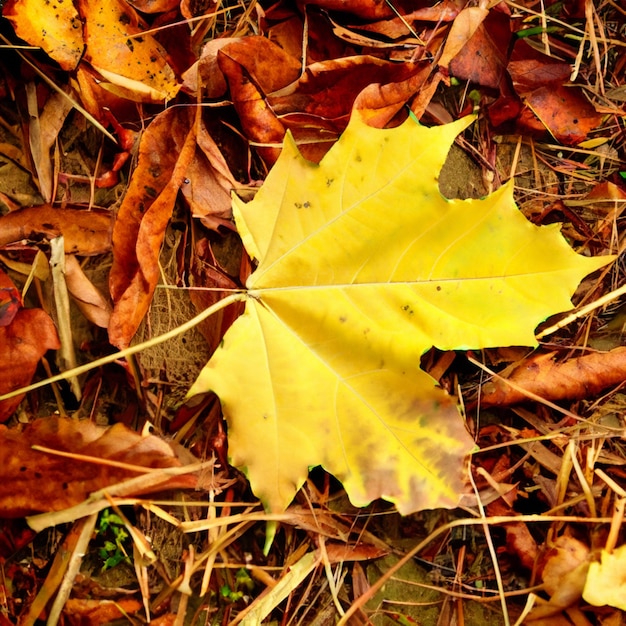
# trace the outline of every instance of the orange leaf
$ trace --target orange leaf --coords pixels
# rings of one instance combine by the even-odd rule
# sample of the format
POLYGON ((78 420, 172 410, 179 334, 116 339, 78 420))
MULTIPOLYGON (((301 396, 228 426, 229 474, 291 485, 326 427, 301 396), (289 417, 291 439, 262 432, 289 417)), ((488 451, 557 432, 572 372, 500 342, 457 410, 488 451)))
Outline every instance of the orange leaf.
MULTIPOLYGON (((41 309, 20 309, 9 326, 0 327, 0 352, 3 357, 0 361, 0 395, 11 392, 29 384, 35 372, 38 362, 48 349, 58 349, 60 345, 54 324, 49 316, 41 309)), ((25 395, 22 394, 0 402, 0 422, 6 421, 13 413, 25 395)))
POLYGON ((31 45, 40 47, 65 70, 70 71, 75 69, 83 53, 83 36, 82 27, 78 13, 72 2, 43 2, 39 0, 9 0, 4 6, 3 15, 10 20, 13 25, 17 35, 31 45))
POLYGON ((108 88, 116 94, 137 101, 161 101, 174 98, 179 88, 174 72, 166 60, 167 53, 152 35, 144 34, 137 13, 129 4, 120 0, 79 0, 79 9, 85 22, 85 41, 86 45, 85 58, 110 84, 108 88))
POLYGON ((104 211, 91 211, 75 209, 59 209, 46 204, 17 210, 0 217, 0 246, 24 240, 40 241, 57 237, 63 234, 65 253, 84 256, 93 256, 108 252, 111 247, 111 231, 113 218, 111 213, 104 211))

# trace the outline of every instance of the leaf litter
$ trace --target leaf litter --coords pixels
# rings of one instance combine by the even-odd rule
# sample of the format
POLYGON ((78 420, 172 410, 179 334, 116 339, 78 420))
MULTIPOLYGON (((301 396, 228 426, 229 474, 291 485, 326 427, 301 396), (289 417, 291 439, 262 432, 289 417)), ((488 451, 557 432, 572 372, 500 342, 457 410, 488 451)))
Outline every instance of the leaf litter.
MULTIPOLYGON (((107 306, 96 294, 106 292, 111 253, 106 236, 96 256, 87 258, 91 238, 72 228, 73 216, 86 222, 103 211, 120 224, 116 201, 124 194, 127 180, 140 188, 133 197, 151 204, 150 175, 127 140, 121 150, 94 138, 81 115, 73 110, 55 142, 44 143, 54 164, 50 180, 40 148, 22 137, 20 111, 41 114, 53 88, 48 81, 32 77, 30 109, 21 93, 21 76, 3 72, 3 152, 54 195, 47 215, 31 212, 26 229, 14 216, 15 235, 3 243, 2 259, 24 300, 24 310, 55 310, 35 250, 47 252, 47 239, 61 234, 77 242, 65 251, 86 270, 74 292, 93 306, 71 316, 80 363, 101 362, 100 369, 86 372, 80 405, 65 390, 29 392, 9 427, 58 411, 108 424, 119 420, 138 428, 147 419, 176 439, 202 458, 216 454, 222 463, 198 490, 186 491, 187 504, 113 495, 113 504, 132 501, 135 508, 122 507, 135 544, 135 571, 124 585, 141 601, 125 605, 152 621, 181 619, 202 596, 195 614, 231 621, 247 606, 274 618, 337 616, 343 624, 354 612, 364 619, 427 620, 410 585, 435 586, 439 620, 463 619, 467 623, 510 623, 539 603, 561 585, 558 575, 545 590, 530 590, 553 546, 567 546, 572 532, 598 565, 622 542, 621 518, 611 507, 619 503, 622 472, 620 381, 607 350, 619 349, 623 330, 618 307, 610 298, 560 327, 552 321, 535 358, 583 367, 590 344, 598 382, 573 403, 554 370, 530 405, 480 405, 484 376, 471 363, 480 361, 492 372, 525 360, 529 350, 504 348, 498 341, 466 361, 463 354, 432 349, 422 360, 441 386, 466 401, 465 423, 479 450, 470 457, 475 494, 463 493, 463 508, 437 509, 399 518, 381 500, 356 510, 330 476, 314 470, 295 500, 314 516, 312 524, 289 512, 273 514, 278 528, 267 557, 261 553, 263 522, 273 517, 256 509, 242 477, 226 465, 225 446, 238 440, 223 429, 217 403, 209 394, 177 408, 170 399, 178 380, 186 392, 190 372, 176 373, 173 358, 188 335, 169 341, 157 361, 111 355, 110 337, 96 326, 106 322, 107 306), (323 543, 327 532, 348 552, 376 557, 390 548, 420 562, 429 574, 426 580, 413 569, 397 581, 400 596, 377 595, 396 566, 379 561, 385 572, 338 563, 323 543), (304 582, 289 588, 289 599, 253 600, 294 563, 304 582), (162 566, 173 545, 181 546, 168 573, 162 566), (240 565, 253 575, 251 586, 227 564, 240 565), (600 519, 609 534, 591 532, 600 519), (192 517, 203 523, 189 528, 181 520, 192 517), (68 202, 76 207, 59 223, 68 202), (92 269, 93 260, 104 268, 99 277, 92 269), (153 536, 152 552, 146 550, 146 535, 153 536), (149 588, 148 574, 161 582, 149 588), (491 613, 473 613, 474 604, 491 613)), ((188 287, 201 308, 233 289, 241 290, 254 269, 239 248, 224 249, 221 230, 228 227, 230 189, 248 204, 276 158, 288 129, 304 156, 318 163, 345 129, 354 108, 376 128, 400 126, 407 106, 425 125, 439 127, 479 108, 479 123, 457 140, 482 168, 480 185, 497 190, 514 174, 520 210, 537 225, 557 221, 572 248, 591 258, 621 251, 622 197, 606 188, 623 189, 622 152, 612 120, 621 120, 619 92, 624 65, 618 33, 624 17, 611 5, 550 6, 538 15, 524 4, 498 3, 464 34, 464 45, 446 44, 451 26, 470 17, 467 8, 451 1, 426 10, 364 2, 304 4, 297 9, 289 5, 203 8, 183 2, 179 9, 186 18, 202 18, 188 27, 173 26, 179 3, 134 3, 142 19, 120 2, 122 18, 104 40, 123 38, 126 51, 144 37, 154 53, 156 83, 144 83, 147 62, 140 62, 135 75, 121 56, 111 65, 94 42, 71 78, 24 51, 16 63, 39 67, 96 119, 125 135, 128 128, 148 135, 161 110, 151 103, 177 95, 167 119, 185 121, 197 144, 186 176, 179 176, 161 200, 159 225, 145 221, 151 237, 140 236, 138 215, 122 249, 129 260, 112 302, 115 307, 132 283, 139 310, 130 297, 117 321, 129 325, 118 345, 130 343, 138 319, 154 337, 191 318, 195 311, 170 305, 188 287), (153 293, 164 294, 172 320, 152 325, 149 304, 153 293), (263 66, 263 55, 245 52, 269 47, 277 46, 276 63, 263 66), (208 64, 183 81, 205 43, 208 64), (197 220, 173 204, 179 187, 197 220), (205 99, 201 117, 183 112, 205 99), (148 256, 133 244, 142 237, 151 244, 148 256), (378 77, 376 67, 394 69, 378 77)), ((26 605, 18 590, 9 590, 3 610, 10 618, 38 611, 57 592, 13 556, 24 540, 19 519, 8 525, 2 539, 6 578, 32 582, 26 605)), ((549 619, 601 623, 620 617, 608 593, 603 600, 578 586, 573 603, 552 609, 549 619)), ((52 573, 75 583, 72 599, 59 593, 54 614, 69 618, 89 609, 75 601, 103 593, 102 582, 88 568, 77 578, 69 566, 52 573)), ((621 294, 620 263, 582 283, 574 302, 593 305, 603 293, 621 294)), ((206 320, 203 332, 213 346, 233 320, 231 315, 206 320)), ((4 201, 15 215, 14 197, 32 208, 42 202, 3 182, 4 201)), ((67 44, 75 56, 56 59, 74 68, 91 31, 67 44)), ((67 521, 94 514, 88 499, 57 519, 67 521)), ((35 377, 56 366, 54 354, 48 353, 35 377)), ((156 155, 172 139, 165 130, 154 145, 156 155)), ((170 164, 180 157, 177 148, 161 152, 170 164)), ((87 536, 89 524, 73 528, 79 542, 87 536)), ((9 309, 23 310, 8 290, 9 309)), ((251 360, 239 368, 249 378, 251 360)))

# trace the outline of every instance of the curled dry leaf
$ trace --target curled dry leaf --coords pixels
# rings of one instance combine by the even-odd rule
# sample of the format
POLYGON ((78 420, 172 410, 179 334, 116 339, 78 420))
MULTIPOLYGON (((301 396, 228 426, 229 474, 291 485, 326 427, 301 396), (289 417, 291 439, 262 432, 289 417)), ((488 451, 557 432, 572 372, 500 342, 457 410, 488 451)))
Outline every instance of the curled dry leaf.
POLYGON ((90 280, 85 274, 80 264, 74 255, 66 255, 65 262, 65 269, 64 273, 66 285, 69 292, 84 316, 93 323, 102 328, 107 328, 110 319, 111 307, 109 302, 90 280))
POLYGON ((141 138, 138 162, 116 219, 113 235, 113 263, 109 280, 114 306, 109 325, 109 337, 112 344, 120 348, 127 347, 148 309, 159 278, 158 258, 167 226, 171 217, 177 195, 195 155, 196 147, 195 112, 187 108, 169 108, 156 117, 141 138))
POLYGON ((548 603, 535 605, 524 623, 536 625, 569 623, 560 619, 561 612, 576 603, 581 598, 589 566, 589 548, 582 542, 568 535, 564 535, 559 537, 547 551, 543 566, 542 577, 546 592, 551 596, 548 603))
MULTIPOLYGON (((0 360, 0 395, 11 392, 29 384, 35 372, 38 363, 42 356, 50 349, 58 349, 60 345, 56 329, 50 317, 42 309, 20 309, 10 324, 0 328, 0 352, 3 356, 0 360)), ((13 413, 25 395, 22 394, 0 402, 0 422, 6 421, 13 413)))
POLYGON ((570 399, 588 398, 613 385, 621 384, 626 377, 626 347, 621 347, 607 352, 598 352, 560 362, 555 361, 555 353, 535 355, 517 364, 506 378, 497 378, 483 386, 480 403, 482 407, 510 405, 528 400, 529 396, 523 392, 528 392, 547 400, 554 401, 570 399), (507 384, 509 380, 516 388, 507 384))
POLYGON ((107 253, 111 248, 111 234, 113 223, 113 214, 107 211, 76 209, 58 209, 46 204, 17 210, 0 217, 0 246, 27 240, 35 242, 52 239, 62 235, 64 239, 64 248, 66 253, 82 256, 92 256, 107 253))
MULTIPOLYGON (((150 468, 179 467, 183 465, 167 442, 154 435, 141 435, 120 424, 107 428, 100 427, 87 420, 52 417, 39 419, 24 427, 10 428, 0 425, 0 518, 20 517, 34 513, 56 511, 78 504, 94 492, 138 475, 150 468), (58 451, 83 455, 92 459, 74 459, 32 449, 35 445, 58 451), (126 464, 136 468, 107 465, 107 461, 126 464)), ((196 480, 193 475, 180 475, 160 482, 154 490, 160 491, 170 488, 195 486, 196 480)))

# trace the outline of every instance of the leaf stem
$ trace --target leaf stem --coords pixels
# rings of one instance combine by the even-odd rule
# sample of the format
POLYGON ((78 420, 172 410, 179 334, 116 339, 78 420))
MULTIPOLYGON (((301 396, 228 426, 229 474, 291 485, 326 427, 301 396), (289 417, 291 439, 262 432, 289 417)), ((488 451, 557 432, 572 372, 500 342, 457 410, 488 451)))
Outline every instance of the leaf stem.
POLYGON ((209 307, 188 321, 165 333, 149 340, 129 347, 91 362, 66 371, 38 382, 7 393, 0 396, 1 401, 20 395, 50 384, 75 377, 102 366, 137 353, 149 347, 158 345, 185 333, 212 315, 234 303, 243 301, 248 297, 247 292, 242 291, 228 296, 209 307))

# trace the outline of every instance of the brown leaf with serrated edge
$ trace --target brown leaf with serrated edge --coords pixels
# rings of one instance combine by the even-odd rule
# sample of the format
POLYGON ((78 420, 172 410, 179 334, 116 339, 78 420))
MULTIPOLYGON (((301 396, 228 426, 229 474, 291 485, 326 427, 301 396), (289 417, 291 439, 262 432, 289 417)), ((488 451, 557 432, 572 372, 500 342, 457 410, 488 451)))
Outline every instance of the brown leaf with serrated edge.
MULTIPOLYGON (((24 427, 10 428, 0 425, 0 518, 20 517, 38 512, 58 511, 80 503, 91 493, 144 473, 144 469, 179 467, 183 465, 167 442, 154 435, 140 435, 120 423, 108 428, 102 428, 87 420, 52 417, 38 419, 24 427), (33 449, 33 445, 57 451, 73 453, 93 458, 93 463, 85 459, 75 459, 33 449), (139 469, 107 465, 106 461, 135 466, 139 469)), ((180 475, 160 482, 156 490, 196 486, 196 478, 192 475, 180 475)))
POLYGON ((626 378, 626 347, 622 347, 606 352, 598 352, 560 362, 554 360, 555 353, 534 355, 516 365, 506 378, 496 378, 483 386, 480 401, 481 407, 509 405, 529 400, 529 396, 523 393, 522 389, 549 401, 568 400, 592 397, 607 388, 622 383, 626 378), (512 383, 521 390, 508 385, 507 380, 512 383))
MULTIPOLYGON (((41 309, 20 309, 8 326, 0 327, 0 352, 2 356, 0 363, 0 395, 14 391, 29 384, 35 372, 38 363, 42 356, 50 349, 58 349, 60 345, 55 326, 48 314, 41 309)), ((0 402, 0 422, 6 421, 13 413, 25 395, 21 394, 0 402)))
POLYGON ((109 280, 114 306, 109 325, 109 338, 112 344, 120 348, 127 347, 148 309, 159 278, 158 258, 167 226, 172 213, 178 192, 185 179, 187 170, 194 157, 196 149, 195 111, 187 108, 169 108, 156 117, 141 138, 138 164, 133 173, 128 189, 118 213, 113 234, 113 263, 109 280))
POLYGON ((82 256, 92 256, 107 253, 111 247, 111 234, 113 222, 113 214, 107 211, 77 209, 67 208, 61 209, 46 205, 18 209, 0 217, 0 246, 27 240, 38 242, 51 239, 62 235, 64 239, 64 248, 66 253, 82 256))

